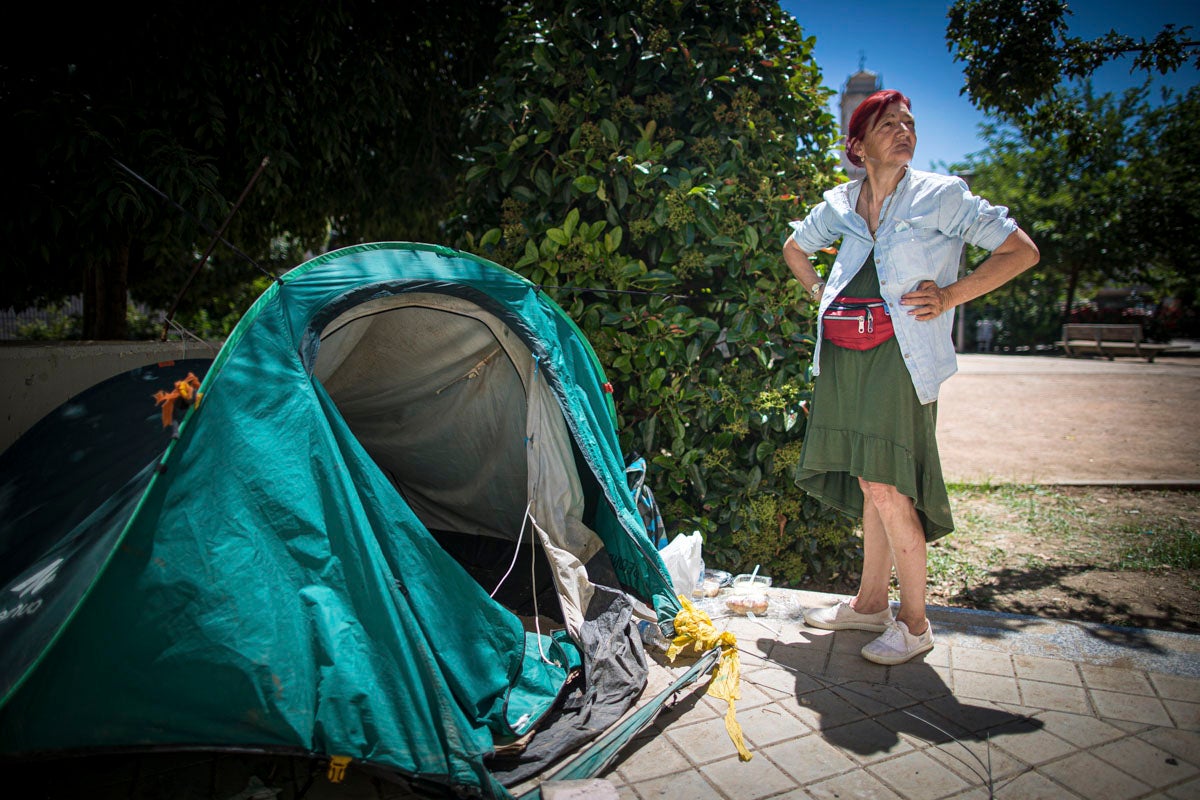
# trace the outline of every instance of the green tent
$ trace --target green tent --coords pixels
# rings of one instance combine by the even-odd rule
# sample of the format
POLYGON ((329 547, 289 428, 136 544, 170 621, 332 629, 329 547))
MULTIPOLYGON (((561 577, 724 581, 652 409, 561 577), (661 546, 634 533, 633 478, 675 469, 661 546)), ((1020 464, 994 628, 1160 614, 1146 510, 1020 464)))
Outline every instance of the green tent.
MULTIPOLYGON (((645 684, 646 660, 637 631, 638 620, 657 620, 667 632, 679 606, 626 483, 610 391, 592 349, 566 314, 527 280, 488 261, 438 246, 381 242, 319 256, 283 276, 251 307, 214 360, 155 365, 113 379, 70 401, 21 438, 0 459, 0 751, 14 759, 155 748, 293 754, 331 759, 465 796, 497 796, 584 746, 629 713, 645 684), (197 405, 176 407, 173 425, 165 428, 152 396, 192 372, 203 378, 197 405)), ((585 767, 593 773, 613 759, 611 737, 585 767)))

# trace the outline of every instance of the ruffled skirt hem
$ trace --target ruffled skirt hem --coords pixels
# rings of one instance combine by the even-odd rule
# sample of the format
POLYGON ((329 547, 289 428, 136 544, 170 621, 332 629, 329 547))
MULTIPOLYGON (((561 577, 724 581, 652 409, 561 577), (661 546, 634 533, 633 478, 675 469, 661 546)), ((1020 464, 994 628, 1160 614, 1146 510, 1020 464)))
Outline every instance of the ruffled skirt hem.
POLYGON ((810 427, 807 433, 797 486, 820 501, 854 517, 863 515, 863 494, 857 478, 895 486, 899 492, 913 500, 924 530, 926 541, 933 541, 953 531, 954 527, 948 496, 940 470, 940 464, 927 465, 918 460, 910 450, 885 438, 848 430, 810 427), (836 459, 824 459, 815 454, 838 454, 836 459))

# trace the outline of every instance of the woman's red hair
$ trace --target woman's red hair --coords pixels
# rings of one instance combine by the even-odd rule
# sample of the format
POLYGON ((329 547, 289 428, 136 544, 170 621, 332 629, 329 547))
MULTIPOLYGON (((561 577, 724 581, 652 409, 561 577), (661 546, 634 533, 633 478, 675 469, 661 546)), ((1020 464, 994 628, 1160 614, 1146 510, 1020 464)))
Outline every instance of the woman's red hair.
POLYGON ((848 160, 857 167, 863 167, 863 160, 852 152, 853 145, 862 139, 870 126, 885 109, 898 102, 903 104, 911 113, 911 100, 897 90, 881 90, 869 96, 860 103, 851 116, 846 137, 845 152, 848 160))

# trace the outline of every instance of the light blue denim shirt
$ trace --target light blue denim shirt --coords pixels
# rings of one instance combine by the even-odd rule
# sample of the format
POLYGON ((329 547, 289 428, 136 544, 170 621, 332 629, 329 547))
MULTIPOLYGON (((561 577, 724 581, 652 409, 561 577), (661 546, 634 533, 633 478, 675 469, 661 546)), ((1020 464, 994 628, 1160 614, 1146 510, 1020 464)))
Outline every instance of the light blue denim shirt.
MULTIPOLYGON (((910 308, 900 305, 900 297, 928 279, 944 287, 957 280, 964 241, 991 251, 1000 246, 1018 226, 1007 215, 1007 209, 971 194, 963 179, 909 169, 883 207, 874 241, 863 218, 854 211, 862 186, 862 180, 842 184, 824 193, 824 201, 813 208, 805 220, 792 222, 794 242, 808 254, 842 241, 820 303, 820 317, 858 272, 873 249, 883 297, 891 313, 899 346, 921 404, 936 401, 940 384, 958 370, 952 339, 953 313, 945 313, 930 321, 919 321, 907 314, 910 308)), ((817 345, 813 358, 814 375, 818 374, 824 329, 819 321, 817 345)))

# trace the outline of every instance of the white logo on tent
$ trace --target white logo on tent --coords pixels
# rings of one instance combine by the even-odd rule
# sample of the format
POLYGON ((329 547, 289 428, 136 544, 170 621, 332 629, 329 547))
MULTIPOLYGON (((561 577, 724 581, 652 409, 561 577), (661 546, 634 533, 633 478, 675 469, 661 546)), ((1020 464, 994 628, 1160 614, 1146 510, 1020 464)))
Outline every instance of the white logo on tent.
POLYGON ((10 591, 18 595, 18 602, 16 606, 0 609, 0 623, 22 617, 27 617, 39 611, 43 605, 43 601, 40 597, 24 600, 28 596, 36 595, 57 578, 58 569, 65 559, 59 558, 53 562, 11 588, 10 591))
POLYGON ((19 599, 28 595, 36 594, 56 579, 58 569, 63 562, 64 558, 59 558, 33 575, 13 587, 11 591, 18 594, 19 599))

